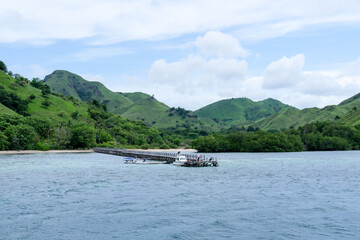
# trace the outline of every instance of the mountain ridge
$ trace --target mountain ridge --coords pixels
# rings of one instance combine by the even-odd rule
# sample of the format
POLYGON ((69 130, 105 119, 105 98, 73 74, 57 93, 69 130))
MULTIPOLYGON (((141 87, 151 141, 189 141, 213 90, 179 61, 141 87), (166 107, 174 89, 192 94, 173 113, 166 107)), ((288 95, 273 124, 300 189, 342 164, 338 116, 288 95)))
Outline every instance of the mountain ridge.
POLYGON ((244 97, 242 98, 234 98, 221 100, 208 105, 193 112, 200 117, 207 118, 215 119, 220 123, 227 125, 238 124, 242 124, 244 125, 252 123, 272 115, 272 114, 276 113, 285 108, 289 108, 290 106, 272 98, 265 99, 260 101, 253 101, 250 99, 244 97))
MULTIPOLYGON (((140 92, 129 93, 117 92, 113 92, 105 87, 102 83, 88 81, 77 75, 64 70, 57 70, 44 78, 43 82, 49 85, 52 91, 65 94, 84 101, 95 99, 107 105, 109 112, 116 113, 121 115, 129 119, 142 121, 148 125, 164 129, 185 126, 185 129, 192 125, 195 128, 204 128, 216 131, 229 128, 232 126, 249 126, 266 130, 277 130, 298 127, 314 121, 334 121, 346 116, 353 107, 360 106, 360 93, 346 99, 337 105, 330 105, 323 108, 306 108, 301 110, 283 103, 276 99, 270 98, 259 101, 254 101, 245 97, 239 98, 224 99, 207 105, 192 112, 179 108, 178 109, 172 108, 154 98, 148 94, 140 92)), ((352 113, 353 125, 359 122, 354 120, 356 114, 352 113)), ((343 118, 342 121, 346 122, 343 118)))

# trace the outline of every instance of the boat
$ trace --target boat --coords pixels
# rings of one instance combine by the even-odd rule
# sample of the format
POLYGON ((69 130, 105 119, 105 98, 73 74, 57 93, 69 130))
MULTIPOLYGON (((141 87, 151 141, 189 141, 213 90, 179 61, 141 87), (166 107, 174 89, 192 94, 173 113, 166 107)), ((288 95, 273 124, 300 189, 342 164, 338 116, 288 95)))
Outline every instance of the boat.
POLYGON ((178 166, 185 166, 188 161, 186 157, 183 155, 177 155, 174 162, 173 161, 173 165, 178 166))
POLYGON ((153 161, 145 159, 132 158, 128 157, 129 158, 124 158, 124 164, 164 164, 167 162, 165 161, 153 161))

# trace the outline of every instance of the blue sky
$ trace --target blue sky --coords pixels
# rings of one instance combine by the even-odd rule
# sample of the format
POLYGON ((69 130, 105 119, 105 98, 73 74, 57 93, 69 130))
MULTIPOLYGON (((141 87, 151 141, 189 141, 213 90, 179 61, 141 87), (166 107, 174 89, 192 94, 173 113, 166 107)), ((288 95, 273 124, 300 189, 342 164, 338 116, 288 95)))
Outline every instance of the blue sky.
POLYGON ((179 106, 194 110, 221 99, 236 97, 247 97, 253 100, 260 100, 271 97, 299 108, 314 107, 336 104, 360 92, 360 14, 360 2, 351 0, 335 1, 306 0, 302 1, 275 1, 255 0, 250 3, 232 0, 224 1, 153 1, 149 0, 129 1, 110 0, 48 1, 41 0, 27 1, 14 0, 2 3, 0 10, 0 59, 6 63, 9 70, 29 78, 37 77, 41 78, 57 69, 64 69, 80 75, 88 80, 101 82, 112 91, 127 92, 141 91, 150 94, 170 106, 179 106))

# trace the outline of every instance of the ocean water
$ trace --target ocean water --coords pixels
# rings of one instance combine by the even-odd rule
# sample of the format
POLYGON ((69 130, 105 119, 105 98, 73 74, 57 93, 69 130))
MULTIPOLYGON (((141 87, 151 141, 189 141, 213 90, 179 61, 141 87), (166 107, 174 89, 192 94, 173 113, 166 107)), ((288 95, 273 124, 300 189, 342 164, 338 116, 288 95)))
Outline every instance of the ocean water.
POLYGON ((125 165, 122 157, 93 153, 79 154, 0 155, 0 239, 32 239, 37 240, 62 239, 360 239, 360 151, 348 152, 261 153, 228 153, 214 154, 219 160, 220 167, 196 168, 185 168, 168 165, 125 165))

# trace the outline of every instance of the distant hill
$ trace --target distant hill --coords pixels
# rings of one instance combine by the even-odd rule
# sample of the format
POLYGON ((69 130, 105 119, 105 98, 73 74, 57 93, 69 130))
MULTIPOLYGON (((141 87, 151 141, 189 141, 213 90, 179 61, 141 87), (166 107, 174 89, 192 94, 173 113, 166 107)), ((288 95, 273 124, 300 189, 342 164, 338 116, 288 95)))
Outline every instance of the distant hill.
POLYGON ((102 103, 106 104, 108 108, 109 112, 116 113, 120 114, 123 113, 124 109, 134 103, 133 101, 126 97, 122 94, 112 92, 99 82, 94 82, 88 81, 84 79, 80 76, 67 71, 61 70, 57 70, 44 78, 43 83, 47 84, 53 92, 59 93, 63 94, 67 96, 71 96, 79 100, 86 101, 95 99, 102 103))
MULTIPOLYGON (((292 127, 296 128, 310 122, 317 121, 341 121, 346 124, 351 125, 355 125, 360 123, 360 117, 355 108, 360 107, 360 93, 342 102, 338 105, 328 106, 322 109, 316 108, 309 108, 300 110, 285 104, 277 100, 271 98, 260 101, 253 101, 247 98, 235 98, 223 100, 208 105, 193 112, 180 108, 170 108, 165 104, 158 101, 152 96, 141 92, 127 93, 117 92, 113 92, 100 83, 87 81, 80 76, 64 70, 57 70, 44 78, 43 82, 49 86, 53 92, 60 93, 82 101, 86 101, 96 99, 101 103, 106 105, 109 112, 119 114, 124 117, 131 120, 138 120, 143 122, 149 126, 153 126, 162 129, 181 129, 185 132, 191 129, 197 131, 218 131, 222 129, 227 129, 233 126, 250 126, 266 130, 277 130, 292 127)), ((4 109, 8 114, 12 114, 11 110, 0 105, 0 109, 4 109)), ((61 111, 62 107, 58 107, 58 111, 61 111)), ((29 110, 33 109, 30 103, 29 110)))
POLYGON ((202 118, 207 118, 212 119, 222 124, 228 125, 241 124, 250 124, 270 116, 284 109, 291 108, 289 105, 284 104, 277 100, 271 98, 260 101, 255 102, 247 98, 233 98, 219 101, 206 106, 194 112, 197 115, 202 118))
POLYGON ((217 129, 216 123, 212 121, 199 119, 189 115, 183 115, 179 117, 177 114, 172 114, 170 108, 165 104, 160 102, 150 95, 140 92, 129 93, 113 92, 105 87, 102 83, 87 81, 80 76, 64 70, 57 70, 44 78, 43 83, 47 84, 53 92, 60 93, 67 96, 71 96, 79 100, 86 101, 95 99, 107 106, 109 112, 119 114, 128 119, 141 121, 150 126, 154 126, 160 128, 170 128, 178 126, 196 127, 199 129, 205 127, 208 129, 217 129))
POLYGON ((252 125, 254 127, 258 127, 265 130, 274 130, 285 129, 291 127, 296 128, 310 122, 319 121, 340 121, 345 124, 353 126, 360 124, 360 117, 358 107, 360 107, 360 94, 358 94, 346 100, 345 100, 338 105, 330 105, 320 109, 318 108, 308 108, 300 110, 293 108, 288 108, 281 111, 275 114, 252 125))

